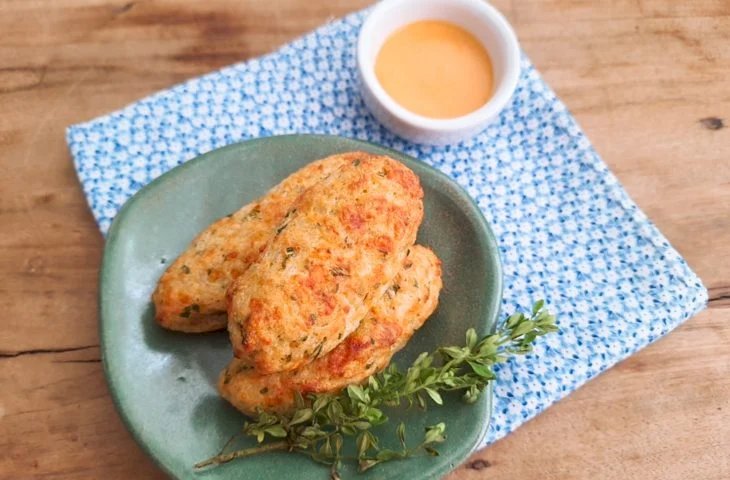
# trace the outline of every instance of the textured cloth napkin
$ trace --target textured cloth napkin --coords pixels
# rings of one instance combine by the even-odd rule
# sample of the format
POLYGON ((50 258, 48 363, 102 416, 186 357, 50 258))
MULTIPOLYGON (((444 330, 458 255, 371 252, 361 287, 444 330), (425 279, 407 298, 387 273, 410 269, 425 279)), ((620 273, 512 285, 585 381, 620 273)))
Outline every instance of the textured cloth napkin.
POLYGON ((707 292, 695 274, 622 189, 564 106, 525 57, 522 61, 522 75, 511 103, 485 132, 462 144, 439 148, 408 143, 385 130, 367 111, 357 90, 355 50, 359 28, 366 12, 360 12, 324 26, 269 55, 232 66, 163 91, 109 115, 67 129, 67 139, 84 192, 102 231, 106 232, 115 214, 127 199, 158 175, 206 151, 254 137, 291 133, 323 133, 359 138, 388 146, 418 158, 452 177, 474 197, 496 234, 504 265, 503 313, 528 310, 533 300, 544 298, 559 320, 561 333, 540 339, 533 353, 499 366, 495 389, 494 412, 485 444, 499 439, 608 368, 665 334, 706 305, 707 292))

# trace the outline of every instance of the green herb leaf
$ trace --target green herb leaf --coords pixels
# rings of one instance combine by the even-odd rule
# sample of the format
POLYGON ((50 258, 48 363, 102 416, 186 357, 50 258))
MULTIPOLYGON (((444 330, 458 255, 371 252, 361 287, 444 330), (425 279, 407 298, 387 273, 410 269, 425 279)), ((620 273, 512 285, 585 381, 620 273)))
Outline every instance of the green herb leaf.
POLYGON ((313 415, 313 412, 311 408, 303 408, 295 411, 292 418, 288 424, 289 427, 305 422, 311 419, 313 415))
POLYGON ((376 465, 380 463, 380 461, 375 459, 363 459, 365 460, 360 460, 358 464, 359 468, 359 472, 364 472, 368 470, 376 465))
POLYGON ((543 307, 545 303, 546 302, 542 299, 536 302, 533 306, 532 311, 532 315, 534 316, 538 314, 543 307))
POLYGON ((445 437, 444 433, 446 427, 444 422, 435 425, 427 428, 424 440, 424 443, 440 443, 445 441, 445 437))
POLYGON ((436 404, 441 405, 443 404, 443 400, 441 396, 437 391, 432 388, 425 387, 425 391, 429 396, 436 404))
POLYGON ((482 364, 475 361, 468 361, 469 365, 475 373, 487 380, 492 380, 495 376, 491 369, 487 366, 482 364))
POLYGON ((356 442, 358 453, 358 458, 363 458, 366 454, 370 447, 370 441, 369 437, 363 432, 358 435, 356 442))
POLYGON ((368 401, 365 395, 364 391, 362 387, 358 385, 351 385, 347 387, 347 392, 350 398, 354 400, 358 400, 364 403, 368 401))
POLYGON ((476 345, 478 340, 476 332, 474 329, 468 329, 466 335, 466 343, 469 349, 473 349, 476 345))
POLYGON ((514 328, 520 321, 524 319, 524 315, 520 313, 517 313, 513 314, 509 317, 508 318, 506 322, 506 326, 509 328, 514 328))
POLYGON ((285 426, 279 425, 275 425, 265 429, 265 432, 273 437, 279 438, 283 438, 287 436, 287 432, 284 427, 285 426))
POLYGON ((400 422, 396 430, 396 433, 399 440, 401 444, 404 449, 406 448, 405 425, 404 422, 400 422))

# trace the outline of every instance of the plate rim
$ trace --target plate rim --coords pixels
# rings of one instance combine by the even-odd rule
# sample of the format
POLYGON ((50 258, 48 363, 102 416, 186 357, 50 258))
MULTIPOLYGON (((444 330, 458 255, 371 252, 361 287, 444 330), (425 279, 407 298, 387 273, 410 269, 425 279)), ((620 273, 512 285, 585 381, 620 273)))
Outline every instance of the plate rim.
MULTIPOLYGON (((386 152, 404 163, 412 163, 424 169, 444 182, 453 186, 468 202, 482 228, 478 233, 495 254, 494 287, 495 296, 488 303, 489 311, 494 312, 492 318, 488 319, 487 332, 492 333, 495 329, 501 313, 501 305, 503 294, 503 269, 501 255, 494 233, 478 205, 471 195, 453 179, 438 169, 412 156, 389 147, 360 139, 324 134, 295 134, 288 134, 253 138, 233 143, 205 152, 178 165, 163 173, 145 185, 124 202, 115 216, 106 234, 98 279, 97 310, 97 326, 99 333, 101 361, 106 384, 116 411, 125 427, 137 444, 152 461, 158 467, 173 479, 180 477, 168 467, 143 437, 122 404, 119 386, 115 384, 107 356, 108 348, 108 331, 104 328, 105 306, 104 296, 105 286, 110 280, 109 265, 114 247, 119 235, 119 229, 134 204, 162 183, 169 181, 212 156, 225 151, 238 149, 243 146, 254 147, 258 144, 306 138, 310 140, 320 140, 326 142, 348 142, 366 151, 369 147, 386 152)), ((457 461, 461 462, 480 446, 492 421, 494 381, 490 381, 483 393, 488 415, 477 435, 476 440, 465 456, 457 461)), ((433 478, 439 477, 451 471, 455 466, 443 461, 441 467, 432 470, 433 478)))

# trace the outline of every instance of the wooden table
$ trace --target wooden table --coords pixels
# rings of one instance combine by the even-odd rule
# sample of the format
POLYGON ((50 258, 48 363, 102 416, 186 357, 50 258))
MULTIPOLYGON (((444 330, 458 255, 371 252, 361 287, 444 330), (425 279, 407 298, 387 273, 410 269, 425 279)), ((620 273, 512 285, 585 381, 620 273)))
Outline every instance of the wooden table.
MULTIPOLYGON (((696 270, 710 290, 709 308, 663 339, 604 374, 504 440, 480 452, 452 474, 454 479, 580 479, 585 478, 730 479, 730 192, 730 2, 726 0, 540 0, 500 0, 494 2, 512 22, 526 51, 581 123, 599 151, 632 196, 696 270)), ((0 478, 164 478, 126 432, 111 403, 99 361, 97 326, 97 276, 103 244, 76 179, 64 139, 65 126, 111 111, 157 90, 224 65, 262 54, 328 20, 365 5, 368 1, 320 0, 143 1, 115 0, 0 0, 0 311, 4 312, 0 333, 0 478)))

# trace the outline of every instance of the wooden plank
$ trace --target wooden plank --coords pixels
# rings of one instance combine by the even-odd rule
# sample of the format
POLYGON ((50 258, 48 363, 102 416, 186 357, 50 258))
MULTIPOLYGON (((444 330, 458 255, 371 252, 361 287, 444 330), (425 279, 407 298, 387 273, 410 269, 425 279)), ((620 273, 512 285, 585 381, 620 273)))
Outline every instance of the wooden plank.
POLYGON ((730 445, 730 353, 728 349, 730 313, 728 309, 709 309, 671 334, 600 376, 496 444, 476 454, 461 467, 450 475, 448 479, 525 479, 564 480, 594 478, 609 479, 641 478, 671 480, 699 479, 725 480, 730 472, 729 456, 725 454, 730 445))
POLYGON ((4 392, 0 412, 0 448, 3 453, 0 457, 0 478, 7 479, 31 478, 86 479, 113 478, 166 478, 135 444, 117 416, 105 385, 97 346, 60 353, 30 353, 11 358, 0 359, 0 391, 4 392))
MULTIPOLYGON (((690 263, 711 290, 711 308, 670 335, 596 379, 513 434, 475 456, 450 478, 648 478, 729 478, 730 360, 726 346, 730 338, 730 161, 730 118, 730 4, 725 0, 619 0, 611 3, 586 0, 493 1, 512 20, 525 50, 578 119, 595 146, 637 202, 690 263)), ((253 0, 164 1, 158 0, 0 0, 0 307, 6 315, 0 334, 0 452, 0 478, 164 478, 134 443, 113 410, 98 360, 96 321, 96 282, 103 243, 80 190, 64 141, 64 127, 107 112, 174 83, 268 51, 332 18, 366 5, 368 1, 282 0, 276 3, 253 0)))

